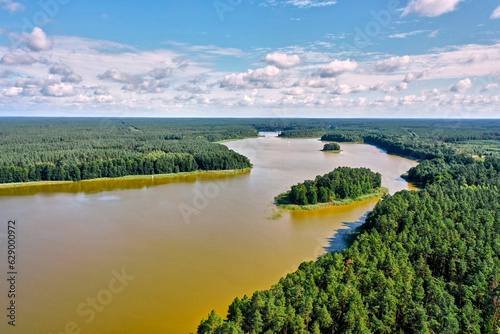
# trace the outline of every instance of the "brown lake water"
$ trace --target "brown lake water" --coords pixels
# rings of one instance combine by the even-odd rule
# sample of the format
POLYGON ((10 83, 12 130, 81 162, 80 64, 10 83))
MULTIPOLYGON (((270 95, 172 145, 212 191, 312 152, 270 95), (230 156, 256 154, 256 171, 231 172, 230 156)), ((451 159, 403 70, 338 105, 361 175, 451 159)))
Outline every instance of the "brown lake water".
POLYGON ((286 274, 295 270, 301 262, 315 259, 330 249, 341 249, 343 245, 339 233, 362 219, 376 205, 376 199, 310 212, 283 212, 279 219, 272 199, 295 184, 326 173, 340 166, 367 167, 383 175, 383 184, 392 193, 404 189, 414 189, 399 176, 417 163, 407 159, 390 155, 373 146, 361 144, 342 144, 342 153, 321 153, 323 143, 315 139, 281 139, 268 134, 264 137, 225 143, 228 147, 250 158, 254 166, 250 173, 231 176, 200 175, 158 180, 104 180, 72 184, 0 190, 0 285, 1 333, 46 334, 50 333, 137 334, 193 333, 202 318, 215 308, 219 314, 226 316, 227 307, 235 297, 267 289, 286 274), (7 326, 8 289, 7 276, 7 221, 15 219, 17 240, 16 327, 7 326))

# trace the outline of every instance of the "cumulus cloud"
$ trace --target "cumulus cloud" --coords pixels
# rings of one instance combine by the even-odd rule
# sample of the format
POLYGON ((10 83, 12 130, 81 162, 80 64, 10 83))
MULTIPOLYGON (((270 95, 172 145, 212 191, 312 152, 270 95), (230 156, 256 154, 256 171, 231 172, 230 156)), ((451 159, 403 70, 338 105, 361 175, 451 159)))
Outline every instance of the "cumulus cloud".
POLYGON ((66 65, 62 64, 53 64, 49 69, 49 73, 52 74, 57 75, 61 75, 61 80, 62 82, 75 83, 79 83, 82 81, 82 77, 79 75, 74 73, 74 71, 66 65))
POLYGON ((55 84, 49 85, 45 87, 40 91, 43 95, 47 96, 56 97, 62 97, 73 96, 77 93, 76 92, 73 86, 69 84, 65 83, 58 83, 60 84, 55 84))
POLYGON ((450 91, 452 92, 463 93, 468 89, 472 87, 472 83, 470 79, 468 78, 461 80, 455 84, 450 87, 450 91))
POLYGON ((80 75, 76 74, 70 74, 72 75, 64 76, 61 79, 62 82, 75 83, 80 83, 82 81, 82 77, 80 75))
POLYGON ((300 87, 289 87, 291 88, 287 88, 283 93, 287 95, 296 95, 296 96, 304 94, 304 89, 300 87))
POLYGON ((456 10, 458 4, 464 0, 411 0, 408 4, 403 10, 402 17, 411 13, 415 13, 422 16, 433 17, 439 16, 446 13, 456 10))
POLYGON ((53 64, 49 69, 49 73, 51 74, 55 74, 63 76, 68 76, 72 74, 73 74, 73 70, 66 65, 62 64, 53 64))
POLYGON ((8 97, 12 97, 20 95, 23 91, 23 88, 19 87, 10 87, 2 90, 2 95, 8 97))
POLYGON ((44 31, 40 27, 35 27, 31 33, 24 33, 23 35, 22 42, 26 44, 32 51, 44 51, 52 49, 52 39, 48 38, 44 31))
POLYGON ((105 87, 95 87, 94 94, 95 95, 108 95, 109 93, 108 89, 105 87))
POLYGON ((321 78, 333 78, 338 76, 346 72, 355 71, 359 64, 355 61, 348 60, 344 61, 334 60, 328 64, 323 66, 318 73, 321 78))
POLYGON ((493 12, 490 17, 492 19, 496 19, 500 18, 500 6, 496 8, 493 12))
POLYGON ((21 78, 19 79, 15 82, 15 86, 19 87, 28 88, 37 88, 49 85, 57 84, 58 82, 57 81, 52 79, 48 80, 42 78, 26 77, 27 78, 21 78))
POLYGON ((36 60, 31 56, 27 54, 22 55, 10 53, 9 54, 5 54, 0 60, 0 64, 1 63, 5 65, 30 65, 36 62, 36 60))
POLYGON ((23 4, 10 0, 0 0, 1 8, 4 10, 11 11, 9 12, 13 13, 17 11, 21 11, 25 9, 25 7, 23 4))
POLYGON ((297 55, 289 55, 282 53, 269 53, 263 60, 263 61, 278 68, 283 69, 290 68, 294 66, 298 65, 302 63, 302 59, 297 55))
POLYGON ((140 76, 128 74, 128 73, 121 72, 121 71, 115 68, 111 69, 110 69, 103 73, 98 75, 97 78, 103 80, 107 80, 116 82, 120 83, 133 84, 137 84, 142 82, 142 78, 140 76))
POLYGON ((311 77, 313 78, 308 78, 301 83, 302 86, 314 88, 325 88, 333 86, 336 82, 336 78, 325 78, 311 77))
POLYGON ((140 94, 159 93, 163 93, 165 88, 168 88, 171 84, 167 81, 159 81, 152 78, 147 78, 138 83, 133 83, 127 84, 122 87, 122 90, 135 92, 140 94))
POLYGON ((382 98, 379 98, 374 101, 377 103, 398 103, 398 98, 391 96, 387 95, 382 98))
POLYGON ((403 67, 405 67, 409 65, 412 59, 408 56, 406 55, 401 57, 398 56, 383 60, 377 62, 376 66, 375 66, 377 71, 380 72, 386 73, 393 72, 403 67))
POLYGON ((160 80, 166 78, 170 76, 172 72, 172 69, 167 67, 168 68, 156 68, 148 73, 154 78, 158 80, 160 80))
POLYGON ((240 89, 257 88, 261 87, 264 88, 281 88, 283 84, 284 73, 278 68, 272 65, 267 66, 267 67, 254 70, 249 70, 245 73, 234 73, 227 75, 219 82, 219 87, 234 90, 240 89))
POLYGON ((209 91, 201 88, 202 87, 187 85, 189 84, 183 84, 176 88, 177 91, 184 91, 189 92, 193 94, 205 94, 209 93, 209 91))
POLYGON ((427 71, 421 71, 423 72, 412 73, 408 73, 405 77, 403 81, 403 82, 408 83, 412 82, 413 81, 417 80, 427 75, 427 71))

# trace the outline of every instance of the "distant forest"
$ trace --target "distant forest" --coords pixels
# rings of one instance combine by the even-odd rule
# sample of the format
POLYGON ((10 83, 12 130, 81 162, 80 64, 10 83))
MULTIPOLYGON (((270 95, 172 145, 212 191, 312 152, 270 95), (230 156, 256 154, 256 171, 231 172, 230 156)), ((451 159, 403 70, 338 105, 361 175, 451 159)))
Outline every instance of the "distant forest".
POLYGON ((387 195, 377 204, 360 229, 351 235, 349 247, 341 252, 329 253, 315 261, 301 263, 297 271, 289 274, 268 290, 255 292, 251 297, 235 298, 224 318, 213 311, 199 324, 198 333, 413 333, 499 333, 500 329, 500 121, 496 120, 410 120, 345 120, 339 121, 303 120, 302 126, 291 126, 281 133, 281 137, 304 137, 308 135, 330 141, 369 143, 393 153, 421 160, 419 165, 409 170, 405 177, 410 181, 420 183, 421 191, 401 191, 391 196, 387 195))
POLYGON ((280 136, 289 138, 314 137, 328 141, 345 142, 363 142, 379 146, 388 152, 422 160, 427 159, 441 159, 448 164, 451 156, 457 161, 459 154, 464 161, 474 158, 499 155, 500 121, 496 120, 379 120, 319 119, 180 119, 102 118, 0 118, 0 183, 61 180, 76 181, 104 177, 117 177, 129 175, 142 175, 210 170, 244 169, 251 166, 249 159, 216 142, 258 136, 258 131, 281 131, 280 136))

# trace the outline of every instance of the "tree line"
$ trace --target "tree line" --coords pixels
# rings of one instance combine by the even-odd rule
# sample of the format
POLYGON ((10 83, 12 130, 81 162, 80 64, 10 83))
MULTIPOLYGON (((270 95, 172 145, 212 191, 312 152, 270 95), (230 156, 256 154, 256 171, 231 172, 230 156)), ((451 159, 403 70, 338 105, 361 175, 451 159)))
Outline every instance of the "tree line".
POLYGON ((257 136, 257 131, 249 125, 228 123, 224 120, 145 120, 99 119, 5 118, 0 120, 0 183, 36 181, 53 181, 57 180, 74 181, 105 177, 117 177, 129 175, 141 175, 184 172, 199 170, 222 170, 247 168, 251 166, 249 159, 221 145, 210 141, 257 136))

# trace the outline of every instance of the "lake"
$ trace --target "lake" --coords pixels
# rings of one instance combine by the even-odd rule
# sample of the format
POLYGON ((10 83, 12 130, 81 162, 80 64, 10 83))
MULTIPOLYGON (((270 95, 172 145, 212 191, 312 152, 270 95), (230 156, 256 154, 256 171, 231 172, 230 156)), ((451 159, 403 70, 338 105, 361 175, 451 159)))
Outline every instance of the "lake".
MULTIPOLYGON (((70 184, 0 190, 0 212, 4 222, 0 230, 0 251, 3 276, 6 272, 6 225, 8 220, 16 219, 18 256, 17 267, 18 274, 16 306, 17 326, 13 329, 2 320, 0 327, 2 333, 61 333, 130 334, 142 333, 155 334, 195 332, 200 320, 214 308, 224 317, 233 298, 268 288, 286 274, 296 270, 301 262, 315 259, 327 251, 344 248, 340 233, 360 222, 376 203, 376 199, 310 212, 280 212, 273 204, 273 198, 294 184, 326 173, 340 166, 367 167, 383 175, 383 184, 392 193, 413 187, 399 177, 417 162, 388 154, 376 147, 363 144, 341 144, 342 153, 320 152, 324 144, 316 139, 279 139, 274 132, 261 137, 225 143, 230 148, 250 158, 254 166, 251 172, 233 176, 195 175, 169 179, 117 180, 100 180, 70 184)), ((8 283, 3 278, 0 287, 0 306, 6 310, 8 283)))

